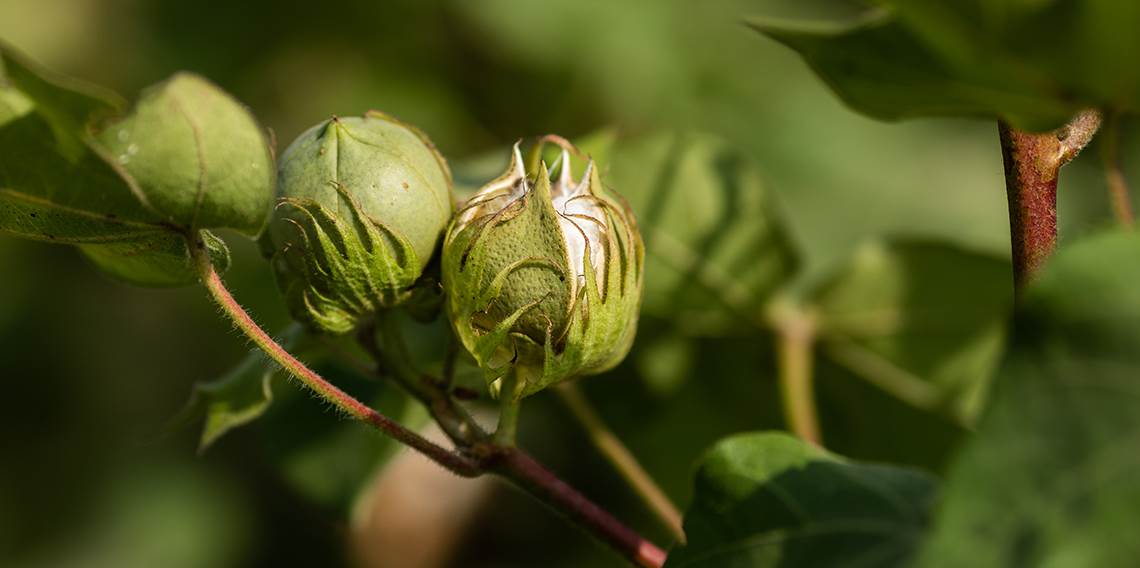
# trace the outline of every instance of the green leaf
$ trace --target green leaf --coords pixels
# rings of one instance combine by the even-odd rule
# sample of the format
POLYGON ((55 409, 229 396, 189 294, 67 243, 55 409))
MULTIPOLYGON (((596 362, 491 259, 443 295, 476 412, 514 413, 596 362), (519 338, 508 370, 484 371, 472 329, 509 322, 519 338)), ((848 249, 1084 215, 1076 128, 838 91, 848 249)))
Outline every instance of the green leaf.
MULTIPOLYGON (((45 118, 35 113, 29 112, 0 125, 0 152, 7 158, 0 170, 0 231, 25 238, 74 244, 106 242, 125 239, 141 234, 167 230, 154 215, 145 210, 132 195, 130 186, 112 167, 90 149, 85 150, 73 160, 65 156, 45 118)), ((20 95, 9 92, 8 96, 14 99, 20 95)))
MULTIPOLYGON (((143 285, 171 286, 195 282, 198 278, 182 236, 147 205, 139 186, 116 164, 105 159, 104 151, 94 145, 88 131, 91 125, 118 111, 122 105, 113 95, 70 79, 57 77, 41 69, 0 43, 0 154, 6 158, 0 169, 0 232, 24 238, 76 245, 100 268, 120 279, 143 285)), ((228 267, 228 252, 222 242, 211 235, 207 238, 218 268, 228 267)))
POLYGON ((936 489, 931 477, 911 470, 849 462, 787 435, 768 433, 748 433, 728 438, 718 443, 704 459, 697 474, 695 496, 683 522, 689 544, 671 552, 665 567, 761 568, 771 566, 821 567, 842 566, 879 567, 904 566, 914 554, 928 519, 928 510, 936 489))
POLYGON ((646 257, 643 311, 670 320, 691 334, 713 334, 742 329, 753 329, 761 321, 768 298, 791 278, 798 265, 798 257, 781 218, 754 165, 724 142, 707 135, 664 133, 640 138, 619 140, 612 151, 611 168, 602 178, 631 204, 645 242, 646 257))
POLYGON ((884 10, 873 6, 863 0, 754 0, 751 6, 757 13, 748 20, 755 26, 767 26, 820 33, 843 33, 861 24, 879 19, 884 16, 884 10))
POLYGON ((108 163, 89 145, 88 126, 95 119, 117 110, 117 106, 67 80, 42 77, 34 65, 0 44, 0 63, 4 64, 0 84, 0 115, 7 115, 0 125, 0 153, 6 157, 0 172, 0 231, 27 238, 69 243, 104 242, 165 229, 156 215, 141 204, 130 184, 113 165, 108 163))
MULTIPOLYGON (((258 431, 271 463, 278 468, 284 481, 313 503, 346 514, 372 478, 403 446, 359 421, 342 419, 324 405, 314 403, 313 397, 302 387, 274 389, 272 384, 285 373, 259 350, 252 350, 235 368, 216 380, 197 384, 186 407, 172 421, 170 427, 175 429, 192 422, 202 421, 199 451, 204 452, 226 434, 237 428, 258 422, 258 431)), ((421 405, 393 386, 362 375, 337 361, 339 353, 329 348, 331 338, 308 333, 299 323, 294 323, 277 335, 277 341, 291 353, 306 360, 307 364, 328 380, 387 416, 415 430, 429 422, 429 417, 421 405)))
MULTIPOLYGON (((262 416, 269 407, 273 399, 271 383, 273 377, 283 372, 278 365, 258 349, 253 349, 235 368, 216 380, 196 384, 187 405, 172 422, 173 427, 204 419, 199 445, 199 452, 204 452, 223 435, 234 429, 247 424, 262 416)), ((306 335, 301 325, 294 323, 275 338, 287 351, 296 352, 308 346, 305 342, 306 335)))
MULTIPOLYGON (((196 281, 199 277, 199 273, 188 249, 186 239, 179 234, 166 231, 140 235, 131 239, 102 244, 82 244, 77 247, 91 262, 106 273, 116 278, 130 283, 147 286, 177 286, 196 281)), ((208 231, 202 231, 211 261, 219 273, 224 273, 229 267, 231 262, 229 249, 222 240, 208 231)))
POLYGON ((180 73, 145 91, 129 115, 106 126, 98 135, 99 142, 137 185, 141 197, 166 222, 186 230, 205 228, 229 227, 256 238, 267 221, 274 194, 274 165, 266 135, 248 110, 223 91, 203 78, 189 73, 180 73))
POLYGON ((1005 333, 1005 316, 1012 303, 1010 266, 1007 260, 932 241, 902 239, 865 245, 856 252, 849 263, 813 292, 811 301, 817 313, 826 354, 896 396, 920 408, 941 410, 969 422, 976 412, 999 356, 1005 333))
POLYGON ((1140 49, 1140 37, 1134 32, 1140 25, 1140 3, 1114 0, 1061 1, 1057 0, 890 0, 897 19, 918 35, 959 74, 984 73, 998 80, 1036 85, 1041 93, 1084 106, 1136 109, 1140 106, 1140 69, 1130 61, 1140 49))
MULTIPOLYGON (((823 22, 813 18, 786 17, 781 13, 767 13, 762 2, 759 15, 748 20, 755 29, 797 51, 824 81, 848 104, 856 110, 876 118, 891 120, 924 116, 960 116, 1001 117, 1023 128, 1041 130, 1059 126, 1081 108, 1106 102, 1091 95, 1076 99, 1071 97, 1043 71, 1033 68, 1031 63, 987 52, 984 59, 973 61, 973 65, 960 65, 947 59, 944 52, 931 45, 926 37, 895 16, 889 9, 864 5, 864 10, 850 9, 860 3, 849 0, 832 0, 847 8, 845 17, 834 17, 840 10, 831 11, 823 22)), ((1068 46, 1066 36, 1041 34, 1050 40, 1068 46)))
POLYGON ((84 151, 82 137, 93 119, 112 115, 120 111, 126 105, 116 94, 108 90, 57 74, 41 67, 0 41, 0 90, 10 89, 20 91, 36 104, 41 114, 47 119, 65 156, 75 158, 84 151))
MULTIPOLYGON (((117 278, 143 285, 171 286, 196 282, 197 274, 182 236, 162 225, 135 201, 126 182, 104 161, 88 148, 73 163, 64 156, 44 118, 31 112, 0 124, 0 153, 21 158, 5 162, 0 169, 0 232, 31 239, 76 245, 100 268, 117 278)), ((228 251, 220 240, 210 234, 208 241, 218 269, 226 269, 229 263, 228 251)), ((22 100, 22 95, 13 91, 1 92, 9 100, 22 100)))
POLYGON ((975 438, 964 449, 951 470, 933 534, 923 551, 921 566, 1130 566, 1140 554, 1134 528, 1140 520, 1140 374, 1140 267, 1140 237, 1130 233, 1100 235, 1063 247, 1028 290, 1014 322, 1014 335, 975 438))

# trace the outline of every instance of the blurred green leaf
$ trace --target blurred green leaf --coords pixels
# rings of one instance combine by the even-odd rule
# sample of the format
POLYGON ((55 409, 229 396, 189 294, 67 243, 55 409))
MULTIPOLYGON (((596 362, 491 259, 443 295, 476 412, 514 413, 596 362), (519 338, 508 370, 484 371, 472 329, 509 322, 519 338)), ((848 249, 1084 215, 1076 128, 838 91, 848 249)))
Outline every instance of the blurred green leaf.
POLYGON ((1140 289, 1135 285, 1140 279, 1140 238, 1132 234, 1107 234, 1080 241, 1061 249, 1028 291, 1014 322, 1014 336, 975 438, 965 447, 950 473, 932 538, 924 550, 922 566, 1130 566, 1140 555, 1134 528, 1140 519, 1140 383, 1140 289))
POLYGON ((249 111, 224 91, 200 76, 183 72, 145 90, 129 114, 101 127, 97 139, 109 156, 119 164, 133 182, 142 201, 159 214, 164 221, 182 229, 192 230, 223 227, 232 228, 255 238, 267 221, 274 195, 274 165, 266 134, 249 111))
POLYGON ((749 432, 720 441, 704 459, 697 474, 695 498, 684 518, 688 544, 670 553, 666 567, 757 568, 771 566, 821 567, 844 566, 883 567, 905 565, 914 553, 928 519, 928 509, 934 497, 935 483, 929 476, 911 470, 847 462, 799 440, 782 434, 749 432))
POLYGON ((221 568, 242 566, 252 537, 256 532, 247 498, 238 492, 230 481, 195 464, 138 465, 115 472, 107 492, 89 513, 98 520, 89 527, 68 534, 67 538, 22 561, 16 561, 5 565, 14 568, 151 568, 158 566, 173 568, 221 568))
MULTIPOLYGON (((172 422, 175 427, 200 419, 204 419, 199 444, 199 452, 203 452, 227 432, 251 422, 262 416, 273 400, 271 381, 277 374, 283 372, 278 364, 270 359, 258 349, 253 349, 237 366, 215 381, 197 383, 185 408, 172 422)), ((311 346, 303 326, 293 323, 275 338, 279 344, 289 352, 299 353, 311 346)))
POLYGON ((794 275, 799 261, 782 219, 752 162, 724 142, 703 134, 664 133, 617 141, 611 153, 609 170, 602 180, 628 200, 633 209, 645 242, 646 258, 643 311, 670 320, 690 334, 713 334, 753 327, 761 320, 768 298, 794 275))
POLYGON ((114 92, 54 73, 37 65, 0 40, 0 88, 20 91, 36 104, 38 111, 49 123, 65 156, 74 159, 84 151, 82 137, 93 120, 109 116, 121 111, 125 104, 114 92))
MULTIPOLYGON (((342 514, 349 513, 370 481, 397 452, 404 451, 404 446, 363 423, 338 417, 320 404, 315 404, 309 393, 297 388, 282 391, 273 406, 260 423, 270 459, 290 486, 301 495, 312 502, 342 514)), ((316 365, 315 369, 328 380, 378 411, 411 429, 418 430, 431 420, 424 408, 393 385, 358 373, 331 360, 316 365)))
POLYGON ((645 380, 646 384, 655 394, 666 395, 674 393, 693 371, 695 366, 698 348, 692 338, 686 337, 670 326, 661 324, 657 319, 642 318, 639 326, 637 347, 632 353, 639 375, 645 380))
MULTIPOLYGON (((554 0, 538 3, 509 0, 491 0, 479 4, 452 2, 452 8, 460 19, 468 21, 483 43, 510 54, 528 65, 556 72, 557 83, 537 109, 522 100, 513 114, 539 111, 546 119, 558 121, 568 102, 583 95, 573 92, 580 89, 606 107, 650 119, 658 118, 674 109, 678 97, 662 97, 661 92, 676 94, 693 90, 697 74, 694 52, 678 45, 678 22, 686 23, 683 2, 657 2, 650 8, 635 2, 616 2, 605 0, 554 0)), ((505 98, 514 89, 498 89, 505 98)), ((532 93, 546 86, 529 86, 532 93)), ((577 133, 561 132, 569 136, 577 133)))
POLYGON ((1135 110, 1140 104, 1140 68, 1133 64, 1133 56, 1140 51, 1140 37, 1134 32, 1140 25, 1140 3, 1110 0, 889 0, 897 19, 919 36, 960 74, 979 74, 1008 83, 1017 82, 1033 87, 1042 94, 1070 104, 1135 110))
POLYGON ((945 414, 921 409, 878 387, 828 357, 821 355, 816 360, 814 383, 824 441, 828 449, 851 459, 913 467, 937 473, 944 472, 960 445, 973 434, 963 425, 945 414))
MULTIPOLYGON (((757 30, 797 51, 837 94, 856 110, 877 118, 889 120, 922 116, 963 116, 1002 117, 1023 128, 1041 130, 1059 126, 1080 108, 1108 103, 1100 95, 1086 91, 1073 98, 1045 69, 1034 68, 1034 61, 1019 60, 1000 52, 979 50, 969 65, 959 64, 930 42, 927 35, 909 25, 912 21, 898 18, 890 7, 925 3, 902 0, 881 7, 848 0, 831 1, 848 9, 829 11, 827 19, 786 15, 780 12, 767 13, 764 1, 748 21, 757 30), (850 9, 863 4, 864 10, 850 9), (847 17, 834 17, 840 11, 847 17)), ((1041 37, 1060 45, 1072 46, 1069 35, 1041 33, 1041 37)), ((964 34, 954 39, 959 45, 974 42, 976 37, 964 34)), ((948 3, 935 0, 925 5, 942 4, 940 14, 949 13, 948 3)), ((1124 58, 1125 50, 1111 55, 1124 58)))
MULTIPOLYGON (((215 381, 197 384, 186 407, 172 422, 172 428, 203 419, 199 450, 204 452, 222 436, 235 429, 258 421, 269 459, 289 486, 311 502, 346 514, 369 481, 403 446, 362 423, 345 419, 317 401, 302 387, 273 390, 272 384, 284 371, 259 351, 253 350, 233 369, 215 381)), ((412 429, 417 429, 428 423, 430 417, 419 404, 392 385, 354 370, 344 358, 357 355, 349 347, 333 344, 334 338, 310 334, 299 324, 293 323, 276 337, 279 343, 296 356, 300 357, 325 378, 382 413, 412 429)))
POLYGON ((967 422, 973 418, 998 359, 1005 331, 1005 315, 1013 302, 1009 261, 932 241, 899 239, 865 245, 855 252, 849 263, 813 292, 812 302, 817 312, 825 352, 838 362, 901 399, 926 410, 942 410, 967 422))

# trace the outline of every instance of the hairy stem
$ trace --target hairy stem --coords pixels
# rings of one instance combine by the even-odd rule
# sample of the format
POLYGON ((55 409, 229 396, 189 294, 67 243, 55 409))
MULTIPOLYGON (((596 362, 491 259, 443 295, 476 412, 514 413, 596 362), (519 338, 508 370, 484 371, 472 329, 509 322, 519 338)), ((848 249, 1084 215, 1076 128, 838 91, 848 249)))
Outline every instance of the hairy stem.
POLYGON ((1110 199, 1114 215, 1121 226, 1130 229, 1134 227, 1134 215, 1128 186, 1122 168, 1120 154, 1120 113, 1114 113, 1106 122, 1103 135, 1103 159, 1107 184, 1109 189, 1110 199))
POLYGON ((1009 210, 1015 289, 1019 291, 1029 282, 1055 249, 1057 236, 1057 180, 1060 168, 1075 157, 1091 139, 1099 127, 1101 120, 1099 112, 1089 110, 1079 113, 1070 123, 1056 131, 1038 134, 1021 131, 1003 122, 999 123, 999 136, 1002 150, 1009 210))
MULTIPOLYGON (((637 565, 652 568, 658 568, 664 564, 665 553, 585 497, 519 449, 486 442, 478 427, 459 429, 454 435, 464 442, 469 454, 454 453, 429 441, 369 407, 324 379, 290 354, 270 337, 234 299, 213 267, 203 240, 198 236, 187 235, 187 242, 203 283, 216 303, 241 331, 271 358, 321 398, 352 418, 366 422, 397 441, 418 451, 442 466, 461 476, 472 477, 491 471, 508 479, 586 529, 637 565)), ((402 366, 400 374, 412 394, 427 402, 434 415, 438 406, 456 412, 452 404, 437 405, 431 390, 418 388, 419 383, 407 374, 413 372, 402 366)), ((454 418, 465 425, 471 419, 457 412, 454 418)), ((378 353, 374 345, 369 352, 378 353)))
POLYGON ((819 422, 814 398, 813 375, 813 353, 815 334, 814 323, 808 315, 797 311, 790 313, 778 321, 777 338, 778 369, 784 414, 792 432, 802 439, 816 445, 822 444, 819 422))
POLYGON ((575 523, 585 528, 638 566, 649 568, 659 568, 665 563, 666 552, 627 527, 607 512, 599 507, 571 486, 564 482, 527 454, 516 448, 500 448, 488 462, 491 469, 562 514, 575 523))
POLYGON ((489 437, 468 413, 449 396, 444 386, 416 372, 409 360, 406 347, 398 326, 390 314, 381 314, 379 325, 368 325, 363 328, 357 338, 364 350, 372 356, 381 368, 378 372, 394 380, 409 394, 421 401, 451 440, 461 448, 468 448, 477 442, 486 441, 489 437), (377 346, 377 330, 382 348, 377 346))
POLYGON ((455 443, 477 462, 482 471, 492 472, 510 481, 614 549, 636 565, 651 568, 658 568, 663 565, 666 555, 664 551, 629 528, 544 467, 519 448, 501 445, 479 427, 465 410, 452 399, 442 382, 417 375, 407 361, 395 361, 403 357, 402 342, 398 329, 387 319, 379 324, 379 333, 384 350, 376 346, 375 329, 366 329, 357 337, 363 348, 392 373, 401 386, 425 405, 455 443))
POLYGON ((481 471, 477 463, 468 457, 454 453, 426 439, 376 411, 324 379, 290 354, 266 333, 238 303, 230 293, 215 270, 203 241, 200 237, 188 237, 187 241, 203 283, 213 299, 222 310, 241 331, 271 358, 318 396, 352 418, 366 422, 392 438, 420 452, 437 463, 459 475, 469 477, 478 475, 481 471))
POLYGON ((681 513, 629 450, 607 426, 575 383, 563 383, 555 388, 562 401, 589 436, 593 444, 637 494, 678 542, 682 544, 686 542, 681 513))

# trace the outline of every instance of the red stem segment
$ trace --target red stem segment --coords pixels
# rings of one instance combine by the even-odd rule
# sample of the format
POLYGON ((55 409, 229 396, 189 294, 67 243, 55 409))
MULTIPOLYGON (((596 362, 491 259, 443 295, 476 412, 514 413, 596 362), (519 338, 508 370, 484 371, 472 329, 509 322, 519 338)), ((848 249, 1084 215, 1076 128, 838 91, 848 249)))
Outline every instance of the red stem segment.
POLYGON ((510 480, 521 488, 566 516, 575 523, 588 529, 599 538, 639 566, 646 568, 660 568, 665 563, 666 553, 615 518, 551 472, 526 453, 513 447, 501 448, 490 460, 489 467, 498 474, 510 480))
POLYGON ((1037 134, 1021 131, 1003 122, 999 123, 999 133, 1002 149, 1009 209, 1015 290, 1021 291, 1055 250, 1057 238, 1057 181, 1060 168, 1078 154, 1094 135, 1100 124, 1100 114, 1095 111, 1082 111, 1067 125, 1055 131, 1037 134))
MULTIPOLYGON (((666 553, 615 518, 518 448, 499 446, 480 439, 468 448, 475 457, 450 451, 426 439, 376 411, 327 381, 289 353, 262 329, 232 296, 213 267, 204 243, 200 238, 188 238, 187 242, 204 284, 214 300, 239 329, 270 357, 323 399, 352 417, 366 422, 392 438, 418 451, 442 466, 461 476, 474 477, 491 470, 506 478, 583 527, 637 565, 647 568, 659 568, 664 564, 666 553)), ((467 431, 478 432, 477 425, 467 431)))
POLYGON ((1014 282, 1016 290, 1021 290, 1051 254, 1056 245, 1057 232, 1056 219, 1056 195, 1058 167, 1051 165, 1046 156, 1056 154, 1058 142, 1052 134, 1032 134, 1017 130, 1002 122, 999 129, 1005 171, 1010 223, 1014 282))
POLYGON ((270 357, 319 396, 350 416, 368 423, 394 439, 420 452, 441 465, 459 475, 467 477, 477 476, 482 472, 475 461, 439 446, 376 411, 327 381, 289 353, 262 329, 231 295, 218 274, 201 239, 188 239, 188 244, 197 264, 203 283, 214 300, 239 329, 270 357))

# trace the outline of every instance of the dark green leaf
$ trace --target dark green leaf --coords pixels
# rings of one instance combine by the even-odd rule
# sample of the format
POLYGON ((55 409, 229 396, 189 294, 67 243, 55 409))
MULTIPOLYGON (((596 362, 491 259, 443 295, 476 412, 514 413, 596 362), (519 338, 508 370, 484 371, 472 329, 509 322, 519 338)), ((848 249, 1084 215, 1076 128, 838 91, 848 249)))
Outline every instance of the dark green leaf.
POLYGON ((671 552, 665 566, 733 568, 858 566, 867 568, 905 565, 913 555, 928 518, 928 509, 936 489, 931 477, 911 470, 848 462, 794 438, 782 434, 752 433, 732 437, 718 443, 704 460, 697 475, 695 498, 684 519, 688 545, 671 552))
POLYGON ((896 240, 866 245, 857 251, 849 263, 814 293, 812 301, 818 314, 826 354, 894 395, 921 408, 943 410, 968 421, 974 415, 999 356, 1005 330, 1005 315, 1012 301, 1009 261, 945 244, 915 240, 896 240))
POLYGON ((1060 250, 1028 292, 1014 323, 1014 335, 975 439, 964 449, 950 473, 935 531, 923 554, 922 566, 1131 566, 1140 556, 1140 543, 1134 529, 1140 519, 1140 341, 1140 238, 1133 234, 1109 234, 1083 240, 1060 250))
POLYGON ((854 459, 912 467, 934 472, 944 471, 961 445, 973 433, 945 414, 918 408, 855 374, 846 367, 837 364, 828 357, 818 355, 814 371, 814 390, 819 413, 824 442, 829 450, 854 459))
POLYGON ((626 198, 635 212, 646 246, 645 286, 643 308, 647 313, 672 320, 689 333, 719 333, 735 328, 752 328, 762 320, 766 302, 775 290, 790 280, 799 262, 780 215, 753 164, 725 143, 709 136, 694 134, 661 134, 642 138, 619 140, 612 151, 609 170, 602 180, 626 198))
MULTIPOLYGON (((985 59, 963 66, 947 59, 943 52, 884 7, 867 7, 861 11, 848 9, 846 18, 835 18, 833 13, 822 23, 814 19, 771 17, 761 5, 760 15, 749 19, 749 23, 759 31, 797 51, 837 94, 856 110, 877 118, 896 119, 924 116, 965 116, 1002 117, 1024 128, 1039 130, 1059 126, 1082 107, 1105 102, 1091 96, 1074 100, 1043 71, 1011 58, 984 51, 985 59)), ((1058 44, 1069 45, 1067 36, 1042 34, 1058 44)), ((833 0, 848 8, 857 3, 850 0, 833 0)))
POLYGON ((1140 37, 1134 32, 1140 25, 1140 3, 1115 0, 889 0, 898 20, 916 33, 959 74, 985 74, 994 79, 1033 85, 1044 95, 1086 106, 1136 109, 1140 104, 1140 68, 1133 64, 1133 56, 1140 51, 1140 37))

